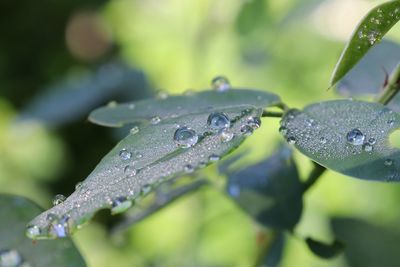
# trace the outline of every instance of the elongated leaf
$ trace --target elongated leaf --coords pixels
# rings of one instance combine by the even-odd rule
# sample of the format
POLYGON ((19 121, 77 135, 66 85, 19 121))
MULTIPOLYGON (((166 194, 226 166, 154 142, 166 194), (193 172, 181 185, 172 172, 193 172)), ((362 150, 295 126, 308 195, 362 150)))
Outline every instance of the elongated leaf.
POLYGON ((305 241, 311 251, 318 256, 322 258, 328 259, 332 258, 336 256, 340 253, 342 252, 344 247, 342 243, 337 240, 334 240, 331 244, 327 244, 309 237, 308 236, 305 241))
POLYGON ((398 230, 395 226, 391 228, 373 224, 360 219, 352 218, 333 218, 331 222, 332 229, 336 237, 343 241, 345 246, 344 253, 349 266, 360 267, 379 267, 383 266, 388 267, 395 267, 399 266, 400 258, 399 249, 400 251, 400 235, 398 230))
POLYGON ((379 93, 385 82, 386 77, 385 76, 391 73, 400 61, 400 44, 391 41, 383 40, 383 41, 370 50, 360 61, 357 65, 348 72, 338 83, 337 90, 341 95, 348 96, 371 95, 375 95, 379 93))
MULTIPOLYGON (((248 135, 259 126, 262 109, 249 105, 228 106, 221 98, 221 107, 215 106, 210 111, 217 111, 221 113, 210 113, 209 109, 201 111, 201 107, 206 101, 197 97, 199 105, 191 101, 191 110, 199 110, 195 113, 180 113, 176 116, 163 116, 132 130, 130 134, 107 154, 77 190, 62 203, 43 213, 32 221, 31 227, 35 226, 40 230, 34 238, 54 238, 68 235, 93 216, 96 211, 107 208, 114 213, 122 212, 129 208, 134 200, 147 193, 163 181, 170 178, 180 176, 205 166, 217 160, 241 144, 248 135), (47 220, 50 213, 52 220, 47 220), (215 121, 215 115, 219 118, 215 121)), ((165 114, 171 114, 170 110, 175 108, 177 103, 174 98, 170 100, 166 99, 162 106, 165 110, 165 114)), ((159 100, 147 101, 150 107, 158 108, 159 100)), ((149 118, 145 112, 141 111, 140 115, 149 118)), ((181 97, 181 100, 189 99, 193 96, 181 97)), ((153 114, 154 110, 148 109, 148 113, 153 114)), ((210 94, 199 93, 208 97, 210 94)), ((230 101, 229 97, 224 101, 230 101)), ((229 94, 233 97, 233 92, 229 94)))
POLYGON ((174 118, 187 114, 191 114, 208 113, 225 108, 236 107, 246 107, 250 106, 262 108, 279 104, 280 100, 277 95, 261 91, 249 90, 232 89, 225 92, 219 92, 212 90, 204 91, 187 95, 178 95, 170 96, 165 99, 152 99, 140 101, 113 106, 103 107, 93 111, 89 116, 89 120, 94 123, 105 126, 118 127, 128 124, 145 122, 157 117, 161 119, 174 118))
POLYGON ((293 110, 285 115, 281 122, 281 132, 289 143, 294 143, 297 148, 304 154, 325 167, 347 175, 363 179, 385 181, 400 181, 400 150, 389 146, 388 135, 400 127, 400 115, 381 104, 368 102, 345 100, 338 100, 319 103, 308 106, 302 111, 293 110))
MULTIPOLYGON (((273 155, 263 161, 244 169, 229 173, 228 174, 229 179, 227 189, 229 195, 240 207, 257 221, 265 226, 280 229, 292 229, 299 219, 302 211, 302 193, 303 188, 300 182, 296 166, 292 158, 292 153, 289 148, 283 147, 273 155)), ((222 169, 227 169, 223 166, 222 169)))
POLYGON ((86 266, 82 257, 69 239, 59 240, 53 242, 41 241, 34 243, 24 235, 26 225, 31 218, 42 212, 42 209, 32 202, 22 197, 0 194, 0 266, 17 266, 64 267, 73 267, 86 266))
POLYGON ((284 233, 280 232, 273 242, 267 254, 264 259, 263 265, 261 266, 266 267, 278 267, 282 259, 285 243, 285 238, 284 233))
POLYGON ((400 18, 400 1, 396 0, 397 1, 391 1, 380 5, 371 10, 362 20, 352 35, 345 47, 336 66, 331 79, 331 85, 334 85, 338 81, 366 54, 369 49, 382 39, 385 34, 397 23, 400 18))

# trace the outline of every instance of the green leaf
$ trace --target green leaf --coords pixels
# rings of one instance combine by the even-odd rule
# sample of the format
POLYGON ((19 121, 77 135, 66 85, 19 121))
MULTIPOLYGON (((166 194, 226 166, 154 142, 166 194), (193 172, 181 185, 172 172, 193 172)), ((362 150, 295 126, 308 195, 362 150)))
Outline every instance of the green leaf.
POLYGON ((274 240, 271 245, 267 253, 267 254, 263 260, 262 266, 265 267, 278 267, 282 259, 285 243, 285 238, 284 233, 280 232, 276 235, 278 235, 274 240))
MULTIPOLYGON (((288 147, 283 147, 270 157, 256 164, 240 170, 232 172, 228 172, 228 179, 227 191, 229 195, 241 208, 258 222, 265 226, 277 229, 292 229, 298 221, 301 215, 302 209, 302 198, 303 188, 299 178, 296 166, 292 158, 292 152, 288 147)), ((227 169, 224 165, 221 169, 227 169)))
POLYGON ((29 220, 40 213, 42 209, 32 202, 22 197, 0 194, 0 266, 29 266, 52 267, 56 266, 61 267, 73 267, 86 266, 82 257, 74 246, 71 240, 67 239, 50 242, 46 241, 39 241, 34 243, 24 235, 26 225, 29 220))
MULTIPOLYGON (((228 94, 224 92, 220 94, 229 96, 224 100, 220 97, 218 106, 210 98, 214 93, 201 93, 197 95, 180 97, 181 103, 174 97, 163 100, 146 100, 147 107, 154 108, 160 116, 149 123, 134 127, 130 134, 114 147, 102 160, 77 190, 62 203, 45 212, 33 220, 31 224, 39 227, 40 233, 35 238, 51 238, 62 237, 71 233, 92 217, 97 210, 110 208, 112 213, 120 213, 129 208, 134 200, 138 200, 162 182, 168 179, 184 175, 214 162, 237 147, 259 126, 262 109, 249 104, 226 104, 233 98, 242 97, 242 91, 238 91, 238 97, 233 90, 228 94), (188 108, 185 99, 189 99, 191 113, 171 112, 170 108, 176 111, 176 104, 188 108), (212 108, 202 108, 209 101, 213 104, 212 108), (61 224, 66 227, 57 229, 53 226, 61 224), (51 213, 53 220, 46 219, 51 213), (162 114, 161 107, 166 109, 162 114), (192 98, 198 100, 193 103, 192 98)), ((140 116, 133 116, 133 120, 139 120, 144 121, 155 113, 150 109, 138 110, 140 116)), ((255 96, 254 102, 266 104, 265 98, 260 99, 255 96)), ((110 113, 115 114, 112 109, 107 109, 110 113)), ((142 105, 142 101, 137 106, 142 105)))
POLYGON ((346 175, 368 180, 391 181, 400 181, 400 150, 389 145, 388 137, 393 131, 400 128, 400 115, 381 104, 367 102, 347 100, 337 100, 314 104, 306 107, 303 111, 291 110, 282 118, 280 131, 288 142, 295 145, 302 153, 323 166, 346 175))
POLYGON ((397 23, 400 18, 400 1, 397 0, 384 3, 371 10, 362 20, 359 24, 346 45, 335 67, 330 83, 333 85, 343 77, 367 52, 370 48, 380 41, 387 32, 397 23))
POLYGON ((331 225, 335 236, 344 242, 345 247, 344 252, 345 257, 348 263, 347 266, 378 267, 384 266, 387 267, 399 267, 400 257, 399 251, 400 249, 400 235, 397 228, 396 229, 397 223, 392 227, 372 224, 363 220, 354 218, 332 218, 331 225))
POLYGON ((257 90, 233 89, 224 92, 220 92, 213 90, 203 91, 185 95, 176 95, 161 99, 150 99, 118 105, 113 105, 96 109, 90 114, 89 119, 92 122, 103 126, 120 127, 126 124, 138 124, 148 122, 152 119, 158 117, 162 120, 170 118, 176 118, 183 115, 194 114, 208 113, 227 108, 233 108, 246 107, 250 106, 260 108, 277 105, 281 102, 277 95, 257 90))
POLYGON ((312 252, 316 255, 322 258, 327 259, 333 258, 343 251, 344 247, 342 243, 338 240, 334 240, 333 243, 329 244, 324 243, 320 241, 307 237, 305 240, 307 245, 312 252))

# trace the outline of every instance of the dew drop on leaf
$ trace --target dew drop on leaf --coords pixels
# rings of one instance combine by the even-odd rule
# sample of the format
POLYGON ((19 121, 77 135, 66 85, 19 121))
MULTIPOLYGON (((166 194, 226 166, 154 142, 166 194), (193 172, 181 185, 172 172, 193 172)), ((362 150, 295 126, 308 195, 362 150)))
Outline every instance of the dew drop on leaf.
POLYGON ((256 117, 249 117, 247 122, 249 126, 253 128, 254 129, 256 129, 260 127, 261 126, 261 122, 260 118, 256 117))
POLYGON ((292 145, 296 143, 296 139, 293 137, 291 136, 287 138, 287 142, 291 145, 292 145))
POLYGON ((347 133, 346 138, 347 142, 351 144, 356 146, 361 145, 363 144, 365 139, 365 135, 358 129, 354 129, 347 133))
POLYGON ((187 173, 192 173, 194 171, 194 167, 192 165, 188 164, 184 166, 184 171, 187 173))
POLYGON ((133 134, 131 135, 136 134, 139 132, 139 127, 138 126, 134 126, 134 127, 130 129, 130 134, 133 134))
POLYGON ((194 130, 190 128, 184 126, 177 129, 174 134, 174 138, 173 138, 175 142, 178 146, 186 148, 194 146, 198 141, 198 136, 194 130))
POLYGON ((132 157, 132 153, 125 149, 122 149, 119 153, 120 158, 123 160, 128 160, 132 157))
POLYGON ((220 158, 220 156, 215 154, 213 154, 209 156, 209 160, 213 162, 218 161, 220 158))
POLYGON ((132 206, 132 201, 131 201, 124 197, 118 197, 112 201, 112 205, 111 212, 112 214, 116 214, 124 212, 132 206))
POLYGON ((41 231, 38 226, 35 225, 31 225, 26 228, 26 234, 28 238, 35 239, 39 236, 41 235, 41 231))
POLYGON ((30 264, 25 263, 23 258, 21 254, 16 250, 12 250, 4 249, 5 250, 0 250, 0 266, 4 267, 8 267, 31 266, 30 264))
POLYGON ((391 159, 387 159, 384 161, 384 165, 386 166, 390 166, 393 165, 393 160, 391 159))
POLYGON ((160 124, 161 118, 159 116, 155 116, 151 118, 150 123, 154 125, 158 124, 159 122, 160 124))
POLYGON ((61 194, 57 194, 54 198, 53 200, 53 204, 54 206, 58 205, 62 203, 66 200, 66 197, 65 196, 61 194))
POLYGON ((215 89, 219 92, 224 92, 230 89, 231 87, 229 80, 226 77, 222 76, 218 76, 214 78, 213 77, 211 84, 213 89, 215 89))
POLYGON ((218 130, 220 129, 229 128, 230 126, 230 121, 227 115, 221 112, 215 112, 210 114, 207 120, 207 123, 210 128, 218 130))
POLYGON ((131 165, 127 165, 124 169, 124 173, 128 176, 126 177, 132 177, 136 175, 137 174, 137 170, 132 166, 131 165))
POLYGON ((245 136, 249 136, 253 133, 254 129, 250 126, 246 124, 247 125, 243 125, 240 130, 243 135, 245 136))
POLYGON ((227 129, 223 129, 219 132, 219 136, 220 135, 223 142, 228 142, 232 140, 234 136, 234 134, 233 133, 226 130, 227 129))

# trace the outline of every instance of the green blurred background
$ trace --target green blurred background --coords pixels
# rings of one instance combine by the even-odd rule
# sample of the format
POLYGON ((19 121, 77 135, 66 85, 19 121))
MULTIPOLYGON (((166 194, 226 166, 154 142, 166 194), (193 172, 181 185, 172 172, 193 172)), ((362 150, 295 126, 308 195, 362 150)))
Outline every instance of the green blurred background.
MULTIPOLYGON (((152 95, 159 90, 174 93, 207 88, 214 75, 225 74, 236 87, 258 88, 279 94, 289 106, 300 108, 309 103, 341 97, 332 89, 328 91, 330 75, 345 43, 358 21, 369 9, 383 1, 351 0, 222 0, 218 1, 200 0, 150 0, 26 1, 18 0, 0 2, 0 193, 10 193, 28 197, 45 208, 50 207, 54 194, 69 195, 74 189, 75 184, 85 178, 122 135, 118 132, 86 123, 86 115, 90 110, 111 100, 128 101, 152 95), (121 82, 121 75, 106 67, 109 62, 122 62, 123 68, 129 68, 137 78, 121 82), (108 88, 121 87, 117 90, 97 90, 100 84, 108 88), (82 99, 90 86, 92 94, 82 99), (57 101, 54 105, 45 106, 46 101, 57 101)), ((72 238, 91 267, 123 266, 253 266, 258 251, 257 238, 258 231, 251 219, 218 190, 205 188, 178 201, 134 226, 117 238, 108 236, 106 229, 121 217, 113 218, 106 212, 99 214, 92 223, 76 233, 72 238)), ((296 229, 297 237, 287 236, 281 266, 358 266, 343 254, 332 260, 321 260, 309 251, 300 236, 312 236, 328 242, 334 238, 329 219, 335 216, 353 217, 367 221, 375 226, 397 232, 400 221, 400 185, 361 181, 329 171, 305 197, 305 208, 301 221, 296 229)), ((263 119, 263 127, 248 139, 240 150, 247 151, 245 157, 248 162, 255 161, 271 153, 281 139, 278 133, 278 119, 263 119)), ((303 178, 309 172, 311 164, 303 156, 295 154, 303 178)), ((387 38, 400 41, 400 31, 397 26, 389 34, 387 38)), ((204 174, 215 175, 215 167, 210 166, 204 174)))

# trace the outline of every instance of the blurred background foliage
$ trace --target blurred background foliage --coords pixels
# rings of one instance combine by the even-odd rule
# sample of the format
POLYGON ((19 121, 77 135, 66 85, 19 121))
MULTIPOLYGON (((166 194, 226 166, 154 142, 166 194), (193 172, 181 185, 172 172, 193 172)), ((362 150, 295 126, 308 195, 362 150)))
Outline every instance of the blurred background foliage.
MULTIPOLYGON (((82 181, 124 134, 124 130, 112 130, 87 123, 86 117, 89 111, 110 101, 128 101, 153 95, 159 90, 171 93, 180 93, 189 89, 200 90, 207 87, 212 77, 219 74, 226 75, 234 86, 264 89, 279 94, 289 106, 300 108, 309 103, 341 97, 332 90, 327 90, 330 76, 345 42, 360 19, 369 9, 384 1, 350 0, 222 0, 218 1, 140 0, 41 1, 33 2, 19 0, 0 2, 0 192, 20 195, 30 198, 45 208, 50 207, 54 194, 70 195, 78 181, 82 181)), ((111 217, 108 212, 98 214, 93 222, 74 235, 73 239, 90 266, 253 266, 260 249, 260 228, 237 206, 219 191, 206 186, 195 193, 184 197, 132 227, 121 235, 110 236, 107 229, 124 216, 111 217)), ((297 237, 286 236, 280 266, 397 266, 398 261, 400 209, 400 185, 368 182, 328 172, 305 197, 302 219, 296 229, 297 237), (332 260, 321 260, 310 252, 300 236, 310 236, 330 242, 336 234, 349 244, 345 252, 332 260), (380 265, 380 259, 385 259, 385 265, 380 265)), ((278 134, 278 119, 263 119, 263 126, 243 145, 244 160, 248 165, 272 153, 281 139, 278 134)), ((312 165, 302 155, 295 154, 301 177, 305 178, 312 165)), ((395 43, 400 42, 400 28, 396 27, 385 37, 395 43)), ((211 166, 202 174, 212 176, 216 174, 216 168, 211 166)))

